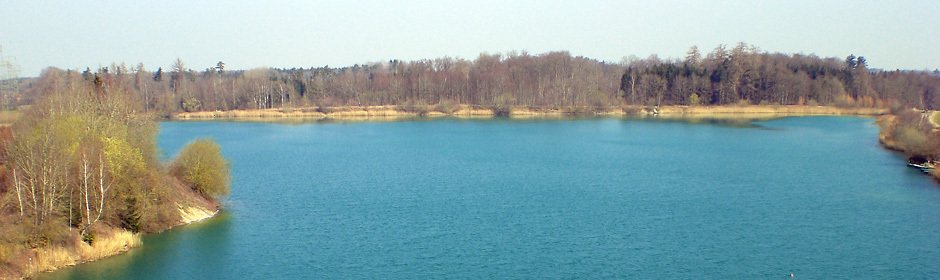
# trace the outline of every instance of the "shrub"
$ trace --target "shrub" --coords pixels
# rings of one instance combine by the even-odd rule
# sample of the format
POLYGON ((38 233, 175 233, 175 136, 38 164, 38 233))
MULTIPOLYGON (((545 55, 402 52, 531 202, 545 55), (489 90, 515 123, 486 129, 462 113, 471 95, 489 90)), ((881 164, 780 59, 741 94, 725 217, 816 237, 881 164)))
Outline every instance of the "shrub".
POLYGON ((490 108, 496 116, 501 117, 507 117, 511 115, 512 111, 512 104, 516 100, 509 94, 505 94, 498 96, 493 104, 490 108))
POLYGON ((198 139, 188 144, 182 150, 177 158, 172 164, 170 169, 171 173, 196 191, 207 197, 215 197, 228 194, 230 185, 229 166, 221 154, 221 150, 218 144, 208 139, 198 139))
POLYGON ((326 114, 332 113, 335 109, 335 108, 338 103, 333 98, 327 97, 322 97, 318 99, 317 99, 315 103, 316 103, 316 111, 326 114))
POLYGON ((94 245, 95 235, 93 232, 89 231, 89 232, 84 233, 81 238, 83 239, 81 240, 89 245, 94 245))
POLYGON ((761 106, 768 106, 775 105, 773 106, 780 105, 780 103, 767 100, 763 100, 759 102, 760 107, 761 106))
POLYGON ((640 115, 642 112, 641 108, 636 106, 626 106, 622 108, 623 112, 627 115, 633 116, 638 115, 640 115))
MULTIPOLYGON (((123 209, 119 209, 116 213, 117 218, 120 222, 120 226, 123 228, 136 233, 141 231, 141 222, 140 224, 141 217, 140 208, 138 204, 138 200, 134 196, 130 195, 124 199, 124 205, 123 209)), ((88 242, 90 244, 92 243, 88 242)))
POLYGON ((495 105, 491 108, 495 116, 502 117, 507 117, 511 115, 512 114, 512 110, 511 106, 507 105, 495 105))
POLYGON ((901 125, 896 128, 894 132, 895 133, 894 138, 901 147, 912 154, 920 156, 925 156, 929 154, 929 150, 927 146, 929 139, 925 133, 913 127, 905 125, 901 125))
POLYGON ((413 102, 415 101, 408 101, 398 107, 405 112, 414 113, 420 116, 425 116, 429 113, 430 107, 425 102, 421 101, 413 102))
POLYGON ((841 95, 836 98, 835 102, 835 106, 838 107, 857 107, 857 103, 855 99, 850 96, 846 95, 841 95))
POLYGON ((689 95, 688 100, 688 105, 699 105, 701 104, 701 100, 699 95, 695 93, 693 93, 689 95))
POLYGON ((582 106, 572 106, 568 107, 563 110, 566 114, 579 116, 584 115, 591 115, 595 113, 600 110, 598 110, 594 107, 582 106))
POLYGON ((182 100, 181 103, 182 109, 186 112, 195 112, 200 110, 202 106, 201 101, 193 97, 192 97, 182 100))
POLYGON ((435 111, 437 111, 446 114, 453 114, 459 110, 459 104, 456 104, 458 103, 451 101, 447 100, 441 102, 435 106, 435 111))
POLYGON ((593 90, 588 93, 589 104, 592 108, 593 112, 597 112, 606 111, 608 108, 609 100, 606 94, 599 90, 593 90))

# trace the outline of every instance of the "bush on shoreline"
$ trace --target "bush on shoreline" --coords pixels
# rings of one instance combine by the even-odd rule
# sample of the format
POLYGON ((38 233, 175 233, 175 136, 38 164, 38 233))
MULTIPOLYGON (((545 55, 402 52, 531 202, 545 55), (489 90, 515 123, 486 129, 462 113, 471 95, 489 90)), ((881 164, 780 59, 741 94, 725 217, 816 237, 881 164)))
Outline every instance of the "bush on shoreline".
POLYGON ((198 139, 188 144, 184 147, 175 161, 171 164, 170 172, 187 185, 204 196, 212 198, 228 194, 230 182, 228 162, 223 158, 219 145, 212 141, 207 139, 198 139))

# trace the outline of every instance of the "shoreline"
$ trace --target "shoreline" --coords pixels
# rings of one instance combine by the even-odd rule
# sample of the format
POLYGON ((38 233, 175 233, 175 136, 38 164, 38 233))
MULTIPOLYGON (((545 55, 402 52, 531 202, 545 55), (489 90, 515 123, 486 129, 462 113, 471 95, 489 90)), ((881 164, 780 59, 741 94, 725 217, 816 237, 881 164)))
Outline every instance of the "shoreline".
MULTIPOLYGON (((513 107, 506 117, 513 118, 560 117, 575 116, 609 116, 613 117, 634 116, 651 116, 709 118, 766 117, 833 115, 877 116, 888 113, 887 109, 879 108, 789 105, 754 105, 740 106, 736 105, 718 106, 686 106, 672 105, 655 108, 639 106, 632 106, 619 108, 601 109, 581 107, 560 109, 559 108, 543 109, 524 107, 513 107)), ((215 120, 260 121, 293 120, 299 121, 338 120, 365 121, 376 120, 392 120, 423 117, 428 118, 450 117, 463 118, 491 118, 499 116, 494 110, 467 105, 462 105, 451 113, 430 110, 421 112, 409 111, 397 106, 361 106, 331 107, 326 109, 306 108, 209 111, 175 113, 168 119, 186 121, 215 120)))
MULTIPOLYGON (((120 228, 111 228, 108 236, 98 238, 91 246, 80 240, 76 241, 77 246, 70 247, 62 246, 46 247, 31 249, 32 254, 36 257, 30 259, 28 263, 20 275, 13 278, 27 279, 37 275, 85 263, 99 260, 123 254, 144 245, 141 238, 146 234, 156 234, 160 232, 146 233, 134 233, 120 228)), ((218 215, 220 209, 217 205, 187 206, 178 204, 181 220, 176 224, 161 231, 173 229, 209 219, 218 215)), ((1 275, 0 279, 7 279, 1 275)))
MULTIPOLYGON (((888 113, 886 109, 874 108, 846 108, 827 106, 666 106, 657 108, 658 114, 654 115, 642 108, 619 108, 607 111, 577 114, 561 110, 534 110, 515 107, 509 117, 514 118, 561 117, 576 116, 599 116, 622 117, 628 116, 676 118, 769 118, 793 116, 836 116, 840 115, 855 116, 877 116, 879 121, 892 120, 894 116, 888 113)), ((264 110, 245 110, 185 113, 175 115, 174 120, 198 121, 221 120, 254 121, 298 120, 320 120, 324 119, 345 120, 361 120, 370 121, 386 119, 399 119, 421 117, 491 118, 496 117, 492 110, 462 108, 452 114, 433 112, 421 115, 382 106, 378 108, 345 107, 338 111, 327 114, 319 112, 303 112, 301 108, 287 112, 278 109, 264 110)), ((80 241, 76 247, 49 247, 32 250, 35 256, 19 277, 33 277, 39 274, 123 254, 143 245, 142 240, 144 233, 133 233, 120 229, 114 229, 110 236, 99 238, 92 246, 80 241)), ((218 204, 205 201, 200 201, 193 205, 176 204, 181 218, 179 223, 163 230, 167 230, 199 222, 216 216, 221 212, 218 204)), ((878 141, 887 149, 904 152, 891 146, 881 134, 878 141)))
MULTIPOLYGON (((750 106, 665 106, 656 108, 655 114, 647 107, 630 107, 584 112, 556 109, 534 109, 522 107, 513 108, 508 117, 513 118, 567 117, 578 116, 693 118, 769 118, 795 116, 836 115, 871 116, 887 116, 887 110, 878 108, 845 108, 829 106, 765 106, 754 105, 750 106)), ((291 109, 243 110, 179 113, 173 116, 172 120, 197 121, 222 120, 249 121, 263 121, 292 120, 305 121, 328 120, 359 120, 364 121, 393 120, 422 117, 433 118, 445 117, 468 118, 493 118, 498 116, 492 109, 484 109, 465 105, 451 114, 435 111, 420 113, 406 111, 394 106, 342 107, 331 108, 327 113, 305 109, 291 109)), ((73 247, 60 246, 32 249, 34 255, 20 277, 27 277, 122 254, 141 246, 143 233, 136 233, 114 228, 109 235, 100 237, 92 246, 80 241, 73 247)), ((180 222, 163 230, 167 230, 205 220, 217 216, 220 211, 218 205, 206 202, 196 202, 203 205, 187 205, 177 204, 180 217, 180 222)))
MULTIPOLYGON (((909 158, 915 154, 910 151, 908 147, 898 141, 893 135, 894 131, 901 122, 896 115, 890 114, 885 114, 877 118, 876 121, 879 127, 878 142, 880 146, 888 150, 903 154, 909 158)), ((927 121, 932 127, 931 131, 940 131, 940 123, 938 123, 938 118, 940 118, 940 111, 933 111, 928 114, 927 121)), ((940 183, 940 170, 936 169, 926 174, 932 178, 938 183, 940 183)))

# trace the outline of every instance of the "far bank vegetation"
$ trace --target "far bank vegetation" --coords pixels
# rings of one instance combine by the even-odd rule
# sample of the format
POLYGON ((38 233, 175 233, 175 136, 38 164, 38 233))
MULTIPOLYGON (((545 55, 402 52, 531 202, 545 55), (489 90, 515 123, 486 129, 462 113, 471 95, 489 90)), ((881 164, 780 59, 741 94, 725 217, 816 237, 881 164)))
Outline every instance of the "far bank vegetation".
POLYGON ((769 53, 741 42, 733 47, 721 45, 710 51, 702 51, 693 46, 682 59, 661 59, 655 55, 645 58, 628 57, 617 63, 605 62, 560 51, 537 54, 514 52, 503 54, 482 54, 472 60, 446 57, 411 61, 392 60, 344 67, 262 68, 247 70, 228 70, 223 62, 194 70, 179 59, 166 68, 148 69, 143 63, 131 66, 119 64, 79 72, 49 68, 38 78, 21 81, 19 95, 11 99, 10 106, 30 103, 36 92, 51 84, 67 84, 82 81, 127 92, 135 97, 142 110, 168 117, 180 112, 250 110, 308 110, 326 113, 342 107, 395 106, 400 110, 422 115, 431 112, 453 113, 460 106, 491 110, 501 115, 516 107, 531 110, 556 110, 574 113, 604 111, 641 106, 784 105, 824 105, 846 107, 898 107, 935 108, 940 105, 940 72, 870 69, 867 57, 851 55, 845 58, 823 58, 812 55, 769 53))
MULTIPOLYGON (((0 94, 0 106, 10 108, 30 104, 50 87, 86 84, 127 93, 142 111, 169 118, 181 113, 196 112, 202 116, 232 115, 265 116, 276 110, 283 115, 308 116, 314 114, 387 115, 399 112, 420 116, 435 114, 504 115, 549 112, 568 114, 585 114, 616 111, 625 114, 635 114, 663 106, 741 108, 800 105, 807 108, 822 105, 843 108, 877 108, 897 113, 912 109, 930 111, 940 107, 940 70, 924 71, 872 69, 866 56, 849 55, 844 58, 820 57, 810 54, 786 54, 766 52, 744 42, 732 46, 720 45, 708 51, 692 46, 683 57, 674 59, 626 57, 616 64, 559 51, 536 54, 515 51, 502 54, 482 54, 472 59, 446 57, 408 61, 393 60, 339 67, 317 66, 231 70, 222 62, 194 67, 177 58, 167 67, 149 68, 142 64, 132 65, 118 64, 80 71, 47 68, 39 77, 5 82, 5 87, 17 89, 0 94), (365 108, 381 108, 375 113, 365 108)), ((905 124, 924 135, 931 134, 922 125, 905 124)))

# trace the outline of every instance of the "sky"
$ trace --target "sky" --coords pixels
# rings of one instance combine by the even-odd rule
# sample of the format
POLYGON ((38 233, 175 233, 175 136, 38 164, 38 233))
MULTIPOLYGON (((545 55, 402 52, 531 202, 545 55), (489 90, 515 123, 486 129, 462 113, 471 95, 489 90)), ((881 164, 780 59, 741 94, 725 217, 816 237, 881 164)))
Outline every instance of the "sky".
POLYGON ((222 60, 228 69, 342 66, 400 59, 413 60, 448 56, 473 60, 481 53, 568 51, 572 54, 617 63, 630 54, 642 58, 655 54, 662 58, 680 58, 693 44, 706 52, 721 44, 732 46, 741 41, 769 52, 814 54, 823 57, 866 56, 871 68, 921 70, 940 68, 940 1, 863 1, 791 1, 551 1, 547 0, 517 1, 472 0, 468 1, 158 1, 24 1, 0 0, 0 44, 2 56, 19 66, 20 76, 33 77, 49 66, 65 69, 93 69, 113 63, 144 64, 146 69, 167 68, 179 57, 190 69, 203 70, 222 60))

